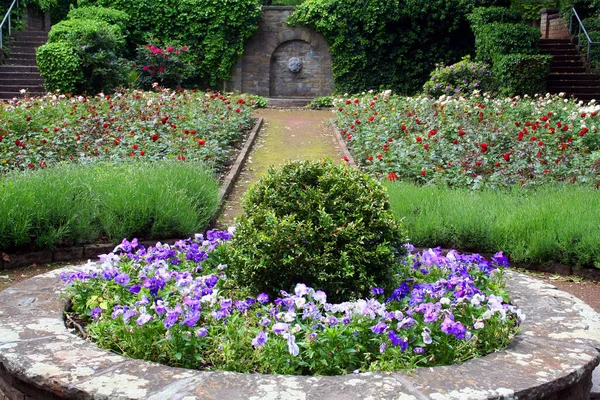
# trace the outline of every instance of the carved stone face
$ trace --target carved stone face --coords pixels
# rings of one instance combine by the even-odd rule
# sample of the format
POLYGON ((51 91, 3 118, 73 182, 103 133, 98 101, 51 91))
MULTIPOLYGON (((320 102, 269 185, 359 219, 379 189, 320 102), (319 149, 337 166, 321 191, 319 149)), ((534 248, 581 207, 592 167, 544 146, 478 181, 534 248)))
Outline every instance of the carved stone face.
POLYGON ((297 57, 293 57, 289 59, 288 64, 288 68, 290 72, 294 73, 298 73, 301 71, 303 67, 303 63, 301 59, 297 57))

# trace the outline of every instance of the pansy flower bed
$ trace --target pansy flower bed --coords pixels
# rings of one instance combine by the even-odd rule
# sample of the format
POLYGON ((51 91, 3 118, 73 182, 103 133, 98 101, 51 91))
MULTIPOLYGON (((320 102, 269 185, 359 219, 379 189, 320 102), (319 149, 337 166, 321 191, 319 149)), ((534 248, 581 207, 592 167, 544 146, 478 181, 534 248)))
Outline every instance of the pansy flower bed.
POLYGON ((509 261, 499 252, 489 261, 478 255, 465 255, 452 251, 443 256, 439 248, 407 256, 401 283, 392 293, 385 293, 379 288, 372 288, 372 297, 335 304, 328 303, 326 293, 298 283, 291 293, 282 292, 278 298, 270 298, 265 293, 247 294, 227 278, 227 266, 219 263, 220 253, 226 250, 233 233, 225 231, 210 231, 173 245, 160 244, 146 249, 134 241, 124 240, 112 253, 101 257, 99 263, 90 263, 76 271, 65 272, 62 277, 69 285, 67 293, 72 300, 72 311, 86 321, 88 336, 100 346, 124 355, 189 368, 267 373, 332 375, 377 370, 393 370, 455 363, 487 354, 505 346, 517 332, 520 311, 510 304, 503 288, 503 272, 509 261))
POLYGON ((600 186, 600 138, 598 116, 600 105, 593 103, 585 104, 555 96, 496 99, 476 93, 468 98, 443 96, 439 98, 394 96, 389 91, 379 94, 367 93, 357 97, 344 97, 335 100, 337 124, 361 168, 373 175, 391 180, 401 179, 421 183, 434 183, 472 188, 523 185, 529 186, 552 182, 580 183, 600 186))
POLYGON ((44 168, 54 163, 68 161, 90 162, 96 160, 122 160, 139 159, 160 160, 171 159, 209 162, 218 170, 223 168, 233 153, 233 145, 241 140, 243 133, 252 126, 252 114, 251 101, 246 102, 244 97, 184 90, 176 91, 159 88, 155 91, 126 90, 115 94, 90 97, 49 94, 43 97, 25 99, 7 103, 0 103, 0 173, 16 170, 44 168))

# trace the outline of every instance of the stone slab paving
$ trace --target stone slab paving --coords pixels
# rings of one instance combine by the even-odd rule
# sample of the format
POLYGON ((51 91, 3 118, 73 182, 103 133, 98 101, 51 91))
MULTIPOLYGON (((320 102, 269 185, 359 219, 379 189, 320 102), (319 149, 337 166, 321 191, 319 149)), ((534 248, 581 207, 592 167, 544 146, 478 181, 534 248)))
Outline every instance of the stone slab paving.
POLYGON ((125 358, 101 349, 73 334, 64 326, 63 315, 67 300, 60 297, 64 286, 57 270, 31 279, 0 293, 0 394, 9 399, 51 400, 60 398, 79 399, 345 399, 447 400, 492 399, 584 400, 589 398, 592 371, 599 361, 600 316, 580 300, 545 283, 521 274, 511 273, 508 288, 513 300, 527 315, 521 327, 521 334, 505 349, 482 358, 451 366, 418 369, 412 372, 370 373, 331 377, 310 377, 193 371, 125 358))

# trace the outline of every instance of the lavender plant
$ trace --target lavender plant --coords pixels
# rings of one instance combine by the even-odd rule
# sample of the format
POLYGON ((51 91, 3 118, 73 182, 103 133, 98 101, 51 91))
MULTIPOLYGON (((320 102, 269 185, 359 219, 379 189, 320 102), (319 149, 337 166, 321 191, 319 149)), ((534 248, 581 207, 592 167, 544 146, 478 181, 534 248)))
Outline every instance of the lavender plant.
POLYGON ((298 282, 293 293, 282 292, 274 300, 264 293, 251 295, 240 290, 227 277, 227 266, 219 263, 224 243, 232 238, 232 231, 211 231, 173 245, 160 244, 146 249, 137 242, 124 240, 113 252, 77 270, 63 273, 63 280, 69 284, 67 294, 72 300, 72 311, 88 321, 87 330, 91 338, 101 347, 129 356, 189 368, 246 372, 330 375, 379 370, 387 371, 417 367, 449 364, 484 355, 505 346, 517 332, 521 312, 509 303, 503 287, 503 272, 509 261, 499 252, 489 261, 478 255, 462 255, 453 250, 444 256, 439 248, 407 256, 402 261, 407 267, 407 278, 392 292, 386 293, 380 288, 373 288, 371 297, 332 305, 327 300, 327 294, 298 282))

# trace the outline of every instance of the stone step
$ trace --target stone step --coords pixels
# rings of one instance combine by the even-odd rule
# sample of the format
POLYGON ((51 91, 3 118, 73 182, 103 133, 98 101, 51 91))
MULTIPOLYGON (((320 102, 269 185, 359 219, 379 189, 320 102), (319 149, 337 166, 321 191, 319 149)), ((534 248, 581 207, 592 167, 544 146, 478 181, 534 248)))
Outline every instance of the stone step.
POLYGON ((14 59, 28 59, 35 60, 36 57, 35 52, 31 53, 25 53, 12 51, 7 55, 7 60, 14 59))
POLYGON ((582 62, 580 55, 576 54, 558 54, 553 56, 553 62, 582 62))
POLYGON ((307 106, 314 98, 268 98, 268 106, 275 108, 299 108, 307 106))
POLYGON ((39 72, 36 65, 0 65, 0 73, 4 72, 23 73, 39 72))
POLYGON ((600 80, 600 76, 594 74, 582 73, 551 73, 549 76, 548 81, 563 80, 600 80))
POLYGON ((568 39, 540 39, 539 43, 541 44, 539 45, 548 44, 570 44, 572 40, 568 39))
POLYGON ((552 66, 551 71, 553 73, 584 73, 586 72, 586 68, 582 66, 576 67, 572 67, 568 66, 564 67, 563 66, 559 67, 556 67, 552 66))
POLYGON ((579 52, 575 49, 564 50, 550 51, 544 51, 543 48, 540 52, 541 54, 557 56, 564 55, 579 56, 579 52))
POLYGON ((576 49, 576 46, 572 44, 546 44, 540 43, 540 50, 549 51, 559 51, 576 49))
POLYGON ((36 60, 34 59, 13 58, 7 58, 5 61, 5 65, 16 66, 32 66, 37 68, 36 65, 36 60))
POLYGON ((568 86, 564 85, 560 86, 556 85, 548 85, 547 88, 548 91, 553 91, 569 93, 590 94, 600 94, 600 86, 593 86, 589 87, 583 86, 568 86))
POLYGON ((36 53, 36 47, 25 46, 17 45, 19 46, 13 45, 9 47, 9 54, 7 55, 11 56, 15 54, 31 54, 35 55, 36 53))
POLYGON ((581 60, 571 61, 559 61, 555 60, 552 64, 552 71, 556 68, 569 67, 581 67, 585 69, 585 65, 581 60))
POLYGON ((12 85, 24 87, 33 86, 43 86, 44 81, 41 77, 26 79, 20 78, 22 79, 16 79, 6 78, 0 73, 0 88, 4 87, 8 85, 12 85))

